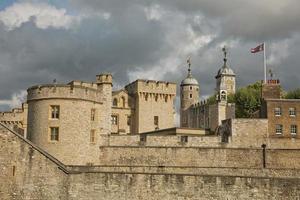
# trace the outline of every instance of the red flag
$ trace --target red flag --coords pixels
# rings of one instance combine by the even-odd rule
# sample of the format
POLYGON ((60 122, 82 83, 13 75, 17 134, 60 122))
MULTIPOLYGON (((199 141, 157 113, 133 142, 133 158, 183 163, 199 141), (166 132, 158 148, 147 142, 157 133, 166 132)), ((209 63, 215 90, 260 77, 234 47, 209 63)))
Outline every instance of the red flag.
POLYGON ((264 50, 264 43, 263 43, 258 46, 254 48, 251 48, 251 53, 256 53, 264 50))

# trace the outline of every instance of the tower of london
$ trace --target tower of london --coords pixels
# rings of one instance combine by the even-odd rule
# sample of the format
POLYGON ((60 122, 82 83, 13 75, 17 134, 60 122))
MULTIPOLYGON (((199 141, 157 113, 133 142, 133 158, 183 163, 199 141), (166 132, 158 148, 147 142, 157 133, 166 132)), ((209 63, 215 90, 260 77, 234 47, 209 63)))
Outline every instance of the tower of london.
POLYGON ((261 84, 261 97, 262 105, 256 118, 235 118, 235 104, 228 101, 228 97, 236 93, 236 75, 227 62, 227 51, 224 47, 223 65, 217 68, 215 77, 216 87, 212 93, 215 101, 200 100, 201 86, 198 82, 202 78, 193 76, 193 66, 189 59, 187 74, 180 83, 138 79, 118 90, 113 90, 113 76, 108 73, 100 73, 93 82, 85 82, 76 80, 63 84, 56 83, 35 85, 27 88, 27 99, 20 108, 16 108, 9 112, 0 112, 0 199, 6 200, 15 199, 67 200, 86 199, 128 199, 132 200, 147 199, 298 199, 300 194, 300 162, 299 151, 300 145, 298 131, 300 124, 300 99, 282 99, 280 81, 271 79, 261 84), (180 93, 180 127, 175 126, 175 105, 177 83, 180 93))

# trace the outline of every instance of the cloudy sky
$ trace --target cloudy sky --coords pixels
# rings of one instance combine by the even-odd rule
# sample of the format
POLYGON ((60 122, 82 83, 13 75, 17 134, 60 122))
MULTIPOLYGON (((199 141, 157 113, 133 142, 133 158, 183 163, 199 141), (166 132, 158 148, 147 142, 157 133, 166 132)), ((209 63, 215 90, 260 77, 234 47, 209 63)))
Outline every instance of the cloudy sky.
POLYGON ((186 58, 191 55, 192 61, 192 72, 200 83, 202 97, 212 94, 215 87, 214 77, 217 71, 222 65, 222 46, 226 45, 229 49, 229 63, 236 73, 238 87, 247 85, 263 78, 263 54, 250 54, 250 48, 255 46, 264 41, 267 45, 267 56, 268 66, 274 70, 275 76, 281 79, 284 88, 288 90, 300 87, 299 66, 300 56, 300 0, 254 0, 250 1, 232 0, 122 0, 0 0, 0 110, 6 110, 19 104, 26 95, 26 88, 36 84, 51 83, 54 78, 61 84, 75 79, 87 81, 93 81, 96 74, 103 72, 111 72, 114 77, 114 88, 119 88, 131 81, 140 78, 171 81, 179 83, 186 75, 186 58))

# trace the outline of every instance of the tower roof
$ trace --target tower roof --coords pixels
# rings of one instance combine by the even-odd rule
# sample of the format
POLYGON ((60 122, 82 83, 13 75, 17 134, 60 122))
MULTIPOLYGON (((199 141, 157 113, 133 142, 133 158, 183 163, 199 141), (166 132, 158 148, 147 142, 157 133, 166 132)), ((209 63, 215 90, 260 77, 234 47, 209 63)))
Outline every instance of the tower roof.
POLYGON ((217 78, 223 75, 228 75, 235 76, 235 74, 233 70, 227 65, 227 51, 225 47, 222 48, 224 49, 222 49, 224 53, 224 60, 223 58, 224 63, 222 67, 219 69, 217 74, 216 77, 217 78))
POLYGON ((188 85, 196 85, 198 86, 199 84, 197 80, 192 76, 191 70, 191 66, 190 57, 187 61, 188 65, 188 73, 187 77, 183 80, 182 79, 181 86, 188 85))

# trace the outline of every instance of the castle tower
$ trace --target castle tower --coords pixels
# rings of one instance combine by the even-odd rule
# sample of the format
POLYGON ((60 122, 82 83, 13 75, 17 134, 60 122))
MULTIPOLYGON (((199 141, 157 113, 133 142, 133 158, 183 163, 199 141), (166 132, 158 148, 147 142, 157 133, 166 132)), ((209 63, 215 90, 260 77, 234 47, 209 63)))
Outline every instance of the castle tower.
POLYGON ((191 64, 190 59, 187 60, 188 66, 188 74, 186 78, 181 82, 180 89, 180 100, 181 104, 180 109, 180 126, 183 127, 190 127, 189 124, 191 120, 189 118, 188 109, 194 104, 198 103, 199 101, 199 86, 198 81, 194 78, 193 77, 191 71, 191 64))
POLYGON ((160 129, 165 129, 174 127, 174 100, 176 96, 176 84, 174 83, 160 81, 146 80, 141 80, 139 79, 125 86, 125 88, 128 93, 134 100, 135 105, 134 106, 135 109, 133 118, 134 122, 133 133, 143 133, 152 131, 160 129))
POLYGON ((106 135, 111 133, 111 109, 112 87, 112 76, 109 74, 102 74, 97 76, 96 83, 91 83, 79 81, 73 81, 67 84, 54 84, 38 85, 31 87, 27 90, 28 94, 27 98, 28 108, 28 139, 51 154, 59 160, 68 165, 84 165, 98 162, 97 155, 101 141, 99 135, 106 135))
POLYGON ((222 49, 224 53, 224 62, 223 66, 219 70, 215 78, 216 78, 216 90, 218 101, 227 101, 227 96, 230 94, 234 94, 236 86, 235 77, 236 76, 232 69, 227 65, 227 50, 225 47, 222 49))

